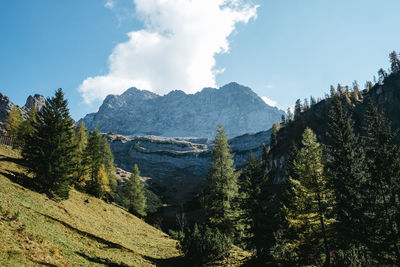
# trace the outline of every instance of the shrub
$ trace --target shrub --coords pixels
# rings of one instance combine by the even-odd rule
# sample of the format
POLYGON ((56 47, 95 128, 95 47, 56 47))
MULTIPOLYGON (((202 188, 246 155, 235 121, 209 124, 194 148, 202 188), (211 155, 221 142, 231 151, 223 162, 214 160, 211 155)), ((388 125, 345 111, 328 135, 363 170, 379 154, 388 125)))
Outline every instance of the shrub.
POLYGON ((212 229, 206 225, 202 225, 198 226, 197 223, 192 230, 185 233, 183 240, 181 243, 182 249, 186 257, 196 262, 200 263, 204 263, 224 257, 229 256, 229 252, 232 246, 232 242, 230 238, 221 232, 217 229, 212 229))

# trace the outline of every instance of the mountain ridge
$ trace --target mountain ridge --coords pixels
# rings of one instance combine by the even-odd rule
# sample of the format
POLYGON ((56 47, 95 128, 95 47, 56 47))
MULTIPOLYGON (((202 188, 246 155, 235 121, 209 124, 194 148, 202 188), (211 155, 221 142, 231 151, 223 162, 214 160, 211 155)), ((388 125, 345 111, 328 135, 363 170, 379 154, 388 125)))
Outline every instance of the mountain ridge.
POLYGON ((97 125, 102 132, 110 132, 125 135, 151 135, 173 137, 213 137, 218 123, 222 123, 230 137, 238 136, 247 133, 263 131, 271 128, 272 124, 280 120, 284 112, 268 105, 255 93, 248 87, 232 82, 217 89, 208 87, 199 92, 192 94, 187 94, 180 90, 175 90, 163 95, 158 95, 146 90, 141 90, 134 87, 128 89, 120 95, 108 95, 105 99, 97 112, 88 114, 82 119, 88 129, 94 129, 97 125))

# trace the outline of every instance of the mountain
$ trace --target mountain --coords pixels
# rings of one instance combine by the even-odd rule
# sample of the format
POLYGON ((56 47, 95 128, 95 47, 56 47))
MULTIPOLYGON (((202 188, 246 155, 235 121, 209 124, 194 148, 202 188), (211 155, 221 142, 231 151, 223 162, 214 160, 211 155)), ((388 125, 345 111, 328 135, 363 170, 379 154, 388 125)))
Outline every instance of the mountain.
POLYGON ((97 124, 101 132, 109 132, 126 135, 151 135, 173 137, 213 137, 218 123, 222 123, 230 137, 270 129, 273 123, 280 121, 284 112, 268 105, 256 94, 250 88, 234 83, 230 83, 218 89, 212 88, 206 88, 195 94, 186 94, 182 91, 174 91, 162 96, 148 91, 131 88, 120 95, 108 95, 97 113, 88 114, 82 119, 88 129, 94 129, 97 124))
MULTIPOLYGON (((25 119, 28 117, 28 114, 31 109, 36 106, 40 111, 43 106, 44 106, 46 101, 44 97, 42 95, 36 94, 33 96, 29 96, 26 101, 26 104, 21 108, 20 109, 22 117, 25 119)), ((8 97, 0 93, 0 134, 5 132, 3 122, 7 119, 8 115, 13 107, 15 106, 8 97)))
MULTIPOLYGON (((205 178, 210 167, 211 157, 211 151, 214 144, 214 140, 210 138, 175 138, 151 136, 140 137, 109 134, 108 138, 110 146, 115 158, 115 163, 124 170, 131 170, 134 164, 138 165, 142 175, 152 178, 146 181, 157 194, 161 195, 166 202, 172 204, 180 204, 193 198, 204 188, 205 178)), ((271 130, 256 133, 243 135, 228 140, 234 155, 235 165, 239 167, 244 165, 248 158, 249 153, 252 152, 255 156, 260 157, 261 155, 262 144, 268 145, 271 134, 271 130)))

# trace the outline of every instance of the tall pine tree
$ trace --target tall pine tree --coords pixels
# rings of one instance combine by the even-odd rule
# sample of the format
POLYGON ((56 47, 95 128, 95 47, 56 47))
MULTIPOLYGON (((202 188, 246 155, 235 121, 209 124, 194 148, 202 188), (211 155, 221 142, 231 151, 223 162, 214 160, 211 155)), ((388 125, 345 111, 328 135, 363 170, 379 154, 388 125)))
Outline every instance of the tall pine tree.
POLYGON ((340 96, 336 95, 332 97, 332 107, 330 113, 329 131, 328 162, 329 175, 330 185, 334 192, 335 204, 333 212, 336 220, 335 227, 338 247, 346 250, 352 247, 359 247, 365 244, 365 238, 367 234, 365 230, 365 210, 368 203, 364 203, 365 197, 365 186, 368 175, 366 171, 365 157, 360 138, 354 133, 353 126, 353 122, 343 104, 340 96))
POLYGON ((62 198, 68 198, 72 179, 73 167, 73 159, 75 147, 73 141, 73 124, 69 114, 69 111, 67 106, 68 102, 64 99, 64 95, 62 89, 58 89, 53 97, 47 99, 46 104, 43 108, 40 113, 34 114, 35 118, 31 122, 32 132, 26 135, 25 141, 22 151, 24 162, 29 171, 34 174, 37 185, 44 191, 50 195, 54 194, 62 198))
POLYGON ((234 203, 238 195, 238 178, 240 174, 235 169, 232 153, 228 144, 228 140, 221 123, 218 127, 212 154, 211 168, 208 173, 207 178, 207 183, 206 194, 204 198, 203 204, 207 219, 210 226, 217 227, 220 231, 233 237, 235 230, 235 223, 238 213, 234 203))
POLYGON ((377 107, 370 101, 370 107, 365 120, 366 140, 365 140, 368 169, 371 179, 368 180, 369 199, 368 203, 369 213, 368 225, 369 233, 368 237, 370 250, 378 262, 392 265, 400 262, 400 179, 400 148, 395 142, 395 138, 396 134, 392 131, 390 122, 385 117, 383 113, 378 111, 377 107))

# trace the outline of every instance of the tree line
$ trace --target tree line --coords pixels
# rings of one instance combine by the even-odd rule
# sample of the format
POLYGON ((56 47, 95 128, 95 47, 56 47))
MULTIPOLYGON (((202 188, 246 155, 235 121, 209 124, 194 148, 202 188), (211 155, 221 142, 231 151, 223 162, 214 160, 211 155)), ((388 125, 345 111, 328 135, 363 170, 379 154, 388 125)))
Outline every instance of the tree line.
MULTIPOLYGON (((22 163, 33 177, 34 184, 36 189, 54 198, 65 199, 69 197, 69 193, 72 187, 109 202, 113 201, 116 193, 117 181, 113 155, 106 137, 102 135, 97 128, 91 132, 87 130, 83 122, 75 127, 68 108, 68 102, 64 97, 63 89, 58 89, 53 97, 47 99, 45 104, 40 111, 35 107, 30 111, 26 120, 22 118, 19 108, 14 106, 5 122, 5 127, 8 135, 19 141, 21 146, 22 163)), ((122 193, 121 202, 133 213, 140 216, 145 216, 146 201, 143 190, 143 185, 140 179, 138 167, 135 165, 126 185, 122 193)))
MULTIPOLYGON (((181 239, 182 249, 188 257, 201 262, 206 262, 228 255, 230 248, 234 244, 254 252, 258 264, 292 266, 374 266, 383 265, 394 266, 400 264, 400 149, 394 140, 398 132, 391 129, 391 123, 367 96, 361 93, 355 82, 352 92, 341 86, 331 90, 331 94, 327 100, 331 102, 327 140, 323 144, 309 127, 304 130, 300 146, 293 145, 285 167, 286 171, 284 183, 280 185, 274 183, 273 178, 267 170, 269 148, 263 147, 261 159, 256 159, 251 153, 245 167, 240 171, 236 170, 225 132, 221 125, 217 130, 211 166, 207 178, 207 184, 201 199, 202 206, 205 216, 205 221, 183 232, 181 239), (362 131, 355 131, 351 112, 354 102, 363 99, 369 110, 364 114, 362 131)), ((400 61, 395 52, 390 55, 392 75, 400 74, 400 61)), ((273 128, 271 139, 272 147, 276 142, 281 124, 276 124, 273 128)), ((299 100, 295 118, 308 107, 301 107, 299 100)), ((372 88, 371 82, 367 87, 372 88)))

